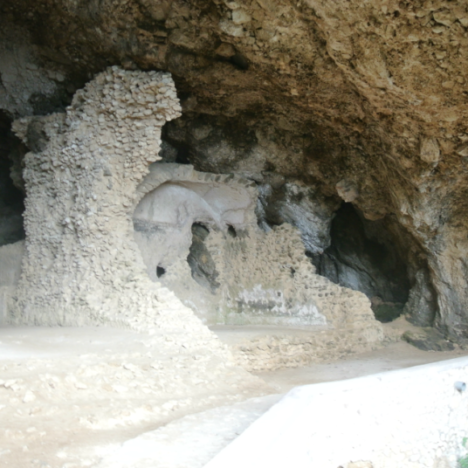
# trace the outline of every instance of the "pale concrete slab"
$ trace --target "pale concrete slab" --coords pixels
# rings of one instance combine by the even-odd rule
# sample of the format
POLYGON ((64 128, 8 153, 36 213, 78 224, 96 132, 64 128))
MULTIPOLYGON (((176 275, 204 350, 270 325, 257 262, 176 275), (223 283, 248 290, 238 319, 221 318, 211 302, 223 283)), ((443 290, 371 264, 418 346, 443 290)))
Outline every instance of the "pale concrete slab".
POLYGON ((439 466, 455 468, 459 459, 468 455, 464 445, 464 438, 468 437, 468 392, 456 390, 456 382, 468 382, 468 358, 464 357, 350 380, 303 386, 294 389, 249 427, 245 432, 207 464, 204 468, 256 468, 264 466, 270 468, 332 468, 352 466, 352 462, 364 461, 374 468, 392 468, 396 467, 423 468, 439 466))

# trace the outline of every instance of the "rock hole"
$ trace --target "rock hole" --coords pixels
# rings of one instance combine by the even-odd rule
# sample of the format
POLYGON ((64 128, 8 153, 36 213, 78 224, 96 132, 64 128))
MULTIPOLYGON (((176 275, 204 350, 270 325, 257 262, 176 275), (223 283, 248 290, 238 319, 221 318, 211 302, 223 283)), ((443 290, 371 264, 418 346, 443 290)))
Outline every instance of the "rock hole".
POLYGON ((157 266, 156 270, 156 274, 158 278, 162 277, 166 273, 166 269, 165 268, 161 266, 157 266))
POLYGON ((229 225, 228 230, 229 231, 227 231, 230 236, 230 237, 235 238, 237 237, 237 233, 233 226, 229 225))

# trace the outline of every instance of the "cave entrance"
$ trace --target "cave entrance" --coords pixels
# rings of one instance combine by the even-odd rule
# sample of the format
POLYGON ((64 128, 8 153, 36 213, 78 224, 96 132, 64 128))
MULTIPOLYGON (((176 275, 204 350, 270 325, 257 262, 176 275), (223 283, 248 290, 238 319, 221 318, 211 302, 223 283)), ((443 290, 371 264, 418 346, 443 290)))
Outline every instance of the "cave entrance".
POLYGON ((389 322, 400 316, 408 299, 410 287, 407 266, 399 252, 397 239, 393 239, 383 223, 379 221, 368 221, 349 203, 344 203, 336 213, 331 226, 331 244, 322 255, 314 256, 312 260, 317 269, 317 273, 342 286, 361 291, 370 298, 376 318, 382 322, 389 322))

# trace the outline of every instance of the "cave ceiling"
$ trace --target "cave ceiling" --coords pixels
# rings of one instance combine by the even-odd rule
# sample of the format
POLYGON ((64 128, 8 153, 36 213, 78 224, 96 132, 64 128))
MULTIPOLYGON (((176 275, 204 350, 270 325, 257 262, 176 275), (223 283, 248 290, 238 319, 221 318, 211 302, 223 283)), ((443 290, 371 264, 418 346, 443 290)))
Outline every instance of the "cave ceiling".
MULTIPOLYGON (((292 162, 287 169, 288 174, 304 179, 318 179, 332 193, 337 182, 344 178, 356 179, 362 193, 358 204, 368 216, 378 218, 401 207, 401 198, 415 198, 414 192, 430 191, 427 185, 442 186, 443 198, 458 185, 465 185, 459 176, 466 173, 465 155, 467 98, 466 71, 468 12, 456 2, 361 2, 219 1, 35 1, 22 0, 2 7, 2 19, 29 33, 39 65, 56 86, 52 93, 48 89, 50 105, 60 106, 74 90, 109 65, 118 64, 128 68, 168 70, 173 74, 187 120, 202 115, 215 116, 217 122, 236 122, 240 127, 237 137, 242 140, 242 130, 270 128, 270 138, 281 140, 287 148, 284 156, 292 162)), ((41 111, 41 97, 37 93, 30 98, 37 113, 41 111)))

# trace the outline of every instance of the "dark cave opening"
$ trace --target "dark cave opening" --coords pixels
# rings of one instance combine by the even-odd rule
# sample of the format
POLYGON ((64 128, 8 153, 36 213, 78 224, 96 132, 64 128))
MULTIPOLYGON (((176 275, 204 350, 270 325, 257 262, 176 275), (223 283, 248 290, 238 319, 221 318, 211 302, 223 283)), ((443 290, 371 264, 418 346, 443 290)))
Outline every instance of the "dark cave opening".
POLYGON ((376 318, 382 322, 389 322, 400 316, 409 297, 410 285, 407 265, 388 233, 384 232, 385 226, 365 219, 351 203, 343 203, 332 222, 331 227, 331 244, 322 255, 313 255, 312 260, 316 267, 317 273, 342 286, 363 292, 370 298, 376 318))
POLYGON ((190 146, 182 142, 174 141, 168 137, 168 127, 166 123, 162 130, 161 141, 162 139, 161 148, 159 154, 161 159, 156 162, 165 163, 191 164, 190 153, 190 146))
POLYGON ((23 192, 19 187, 22 183, 21 176, 21 156, 23 152, 19 140, 11 133, 11 119, 4 113, 0 111, 0 246, 16 242, 25 238, 24 228, 22 215, 24 211, 24 200, 25 196, 23 192), (16 185, 13 180, 12 175, 16 175, 16 185))
POLYGON ((209 234, 208 228, 204 225, 200 223, 194 223, 191 228, 192 232, 192 243, 189 250, 187 261, 191 269, 192 277, 197 283, 213 292, 213 294, 220 285, 217 279, 219 275, 216 269, 216 266, 208 249, 206 246, 205 241, 209 234))

